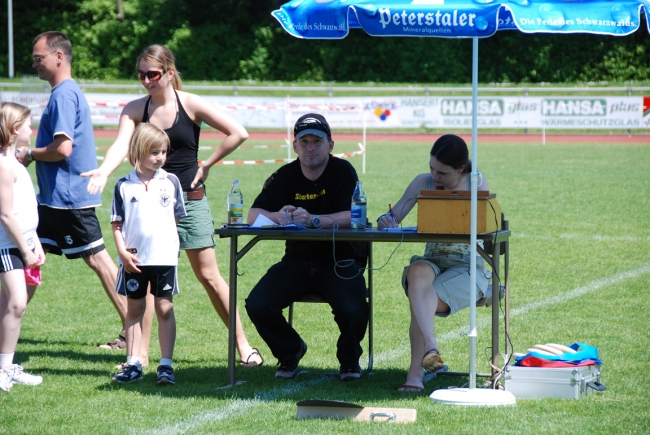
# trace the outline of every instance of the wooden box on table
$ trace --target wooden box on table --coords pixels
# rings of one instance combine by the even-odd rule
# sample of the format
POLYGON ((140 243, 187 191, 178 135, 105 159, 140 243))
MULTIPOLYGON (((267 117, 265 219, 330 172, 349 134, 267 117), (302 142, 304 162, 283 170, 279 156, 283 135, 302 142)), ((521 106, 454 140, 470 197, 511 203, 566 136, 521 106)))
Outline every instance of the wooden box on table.
MULTIPOLYGON (((417 232, 422 233, 447 234, 470 234, 471 205, 470 200, 471 195, 470 191, 428 190, 422 190, 418 196, 418 219, 417 232)), ((477 191, 477 234, 485 234, 501 230, 501 209, 496 199, 496 195, 487 191, 477 191)))

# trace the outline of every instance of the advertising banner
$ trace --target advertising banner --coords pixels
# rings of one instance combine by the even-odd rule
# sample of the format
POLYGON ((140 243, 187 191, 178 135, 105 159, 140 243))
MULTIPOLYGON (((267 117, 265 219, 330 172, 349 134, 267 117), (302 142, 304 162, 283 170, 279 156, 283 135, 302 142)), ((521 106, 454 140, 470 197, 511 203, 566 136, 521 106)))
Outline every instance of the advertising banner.
MULTIPOLYGON (((324 114, 333 128, 363 129, 398 128, 451 129, 470 129, 472 121, 472 97, 409 96, 381 97, 301 97, 297 98, 204 96, 204 98, 218 109, 226 112, 246 127, 257 128, 286 128, 292 125, 299 116, 312 111, 324 114)), ((527 96, 487 96, 478 98, 478 127, 485 129, 548 129, 557 130, 610 129, 650 129, 650 97, 574 96, 533 97, 527 96)), ((128 102, 143 96, 135 94, 86 93, 94 125, 117 125, 121 111, 128 102)), ((0 100, 16 102, 30 107, 35 121, 39 119, 50 93, 0 92, 0 100)))

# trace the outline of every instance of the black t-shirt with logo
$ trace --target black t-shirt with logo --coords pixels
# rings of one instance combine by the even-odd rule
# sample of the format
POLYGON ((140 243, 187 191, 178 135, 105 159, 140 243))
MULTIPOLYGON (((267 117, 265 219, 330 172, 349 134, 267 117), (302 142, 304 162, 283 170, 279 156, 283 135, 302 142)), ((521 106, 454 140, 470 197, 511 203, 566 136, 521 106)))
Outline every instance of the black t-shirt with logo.
MULTIPOLYGON (((351 206, 351 199, 358 179, 355 169, 349 162, 330 155, 326 168, 317 180, 311 181, 303 175, 298 159, 280 168, 267 179, 261 192, 250 207, 263 209, 272 212, 276 212, 286 205, 291 205, 305 209, 311 214, 324 215, 350 210, 351 206)), ((326 262, 334 262, 332 246, 332 242, 292 241, 286 241, 286 249, 285 253, 287 257, 307 259, 326 262)), ((334 240, 337 261, 354 258, 358 260, 361 243, 341 242, 334 240)), ((321 218, 321 225, 329 225, 332 221, 327 218, 321 218)))

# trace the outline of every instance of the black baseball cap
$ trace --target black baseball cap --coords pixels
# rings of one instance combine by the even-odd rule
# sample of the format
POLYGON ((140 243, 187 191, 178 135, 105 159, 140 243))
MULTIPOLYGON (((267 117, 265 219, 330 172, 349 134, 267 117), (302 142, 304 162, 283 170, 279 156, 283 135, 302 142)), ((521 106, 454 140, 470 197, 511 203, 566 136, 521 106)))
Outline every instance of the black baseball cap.
POLYGON ((325 140, 330 140, 331 136, 330 126, 326 120, 322 115, 314 113, 310 113, 302 116, 297 120, 294 129, 295 141, 306 135, 310 134, 315 135, 325 140))

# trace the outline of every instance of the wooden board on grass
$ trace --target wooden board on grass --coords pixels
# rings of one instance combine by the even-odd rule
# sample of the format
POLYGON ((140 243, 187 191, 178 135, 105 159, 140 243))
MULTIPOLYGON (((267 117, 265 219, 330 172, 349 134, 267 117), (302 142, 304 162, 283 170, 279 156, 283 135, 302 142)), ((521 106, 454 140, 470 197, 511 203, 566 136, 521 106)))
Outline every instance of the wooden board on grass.
POLYGON ((402 408, 365 407, 355 404, 341 401, 325 400, 305 400, 297 403, 297 419, 312 418, 321 418, 344 419, 350 418, 356 421, 372 421, 381 422, 404 423, 415 422, 417 417, 417 413, 416 409, 402 408))

